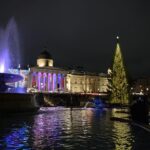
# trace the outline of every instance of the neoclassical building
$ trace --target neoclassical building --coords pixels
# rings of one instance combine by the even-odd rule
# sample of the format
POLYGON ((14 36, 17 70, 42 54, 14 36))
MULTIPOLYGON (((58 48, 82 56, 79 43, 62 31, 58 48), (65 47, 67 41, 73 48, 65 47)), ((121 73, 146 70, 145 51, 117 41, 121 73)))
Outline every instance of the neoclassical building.
POLYGON ((107 92, 107 86, 108 84, 107 75, 102 73, 101 74, 97 74, 85 72, 78 72, 74 70, 70 72, 69 72, 66 77, 66 85, 67 91, 72 92, 77 92, 81 93, 79 92, 92 93, 97 93, 101 92, 99 93, 107 92))
POLYGON ((53 60, 50 54, 45 50, 38 56, 37 61, 37 66, 33 67, 30 68, 29 79, 28 87, 30 88, 34 88, 38 89, 38 91, 46 92, 50 92, 65 91, 65 78, 67 73, 68 72, 63 69, 54 67, 53 64, 53 60))
POLYGON ((47 50, 45 50, 38 56, 37 61, 37 66, 33 67, 30 68, 30 72, 28 76, 28 88, 34 88, 42 92, 62 92, 83 93, 90 93, 107 92, 107 87, 108 83, 107 74, 102 73, 98 74, 80 71, 71 70, 67 70, 60 68, 54 67, 54 62, 51 55, 49 54, 47 50))

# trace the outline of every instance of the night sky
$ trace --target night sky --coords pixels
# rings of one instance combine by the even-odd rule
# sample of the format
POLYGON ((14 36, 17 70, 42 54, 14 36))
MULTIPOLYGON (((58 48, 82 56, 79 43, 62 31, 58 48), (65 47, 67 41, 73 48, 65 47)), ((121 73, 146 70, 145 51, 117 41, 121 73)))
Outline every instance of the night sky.
POLYGON ((55 66, 62 67, 83 66, 86 70, 94 72, 107 72, 107 68, 111 66, 114 51, 116 42, 116 36, 120 35, 120 42, 125 62, 129 75, 133 77, 140 76, 150 76, 150 10, 150 2, 146 0, 94 0, 25 0, 0 0, 0 27, 5 27, 11 17, 14 17, 17 23, 19 33, 22 59, 21 64, 36 64, 36 58, 43 49, 46 46, 53 57, 55 66))

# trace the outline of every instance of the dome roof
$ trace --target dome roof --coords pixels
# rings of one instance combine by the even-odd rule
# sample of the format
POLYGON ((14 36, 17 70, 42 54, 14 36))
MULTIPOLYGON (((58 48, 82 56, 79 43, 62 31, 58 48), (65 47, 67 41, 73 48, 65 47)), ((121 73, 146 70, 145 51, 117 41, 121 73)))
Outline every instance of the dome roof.
POLYGON ((40 53, 40 56, 39 54, 38 59, 52 59, 52 57, 50 53, 45 49, 44 50, 44 51, 40 53))

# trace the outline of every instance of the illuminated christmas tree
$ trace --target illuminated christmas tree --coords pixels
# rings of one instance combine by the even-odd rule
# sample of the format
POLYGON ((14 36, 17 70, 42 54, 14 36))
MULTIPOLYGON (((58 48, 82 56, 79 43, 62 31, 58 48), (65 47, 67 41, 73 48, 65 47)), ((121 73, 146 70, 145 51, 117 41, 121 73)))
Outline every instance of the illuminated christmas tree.
POLYGON ((117 42, 114 58, 113 62, 112 71, 110 77, 111 87, 110 102, 113 104, 128 104, 129 100, 128 85, 126 74, 126 73, 125 69, 122 55, 120 46, 119 41, 119 37, 117 37, 117 42))

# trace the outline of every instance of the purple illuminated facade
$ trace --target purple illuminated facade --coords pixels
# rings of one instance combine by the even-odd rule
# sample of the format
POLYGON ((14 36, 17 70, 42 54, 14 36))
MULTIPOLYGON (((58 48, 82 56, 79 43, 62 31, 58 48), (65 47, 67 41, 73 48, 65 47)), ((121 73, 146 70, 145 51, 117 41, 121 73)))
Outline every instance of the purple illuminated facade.
POLYGON ((31 71, 29 77, 30 78, 29 87, 32 88, 30 87, 38 89, 38 91, 45 92, 60 92, 58 91, 63 92, 65 89, 65 79, 66 71, 62 70, 57 68, 51 67, 51 69, 46 69, 45 71, 45 68, 44 68, 35 67, 31 68, 31 71))

